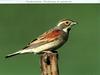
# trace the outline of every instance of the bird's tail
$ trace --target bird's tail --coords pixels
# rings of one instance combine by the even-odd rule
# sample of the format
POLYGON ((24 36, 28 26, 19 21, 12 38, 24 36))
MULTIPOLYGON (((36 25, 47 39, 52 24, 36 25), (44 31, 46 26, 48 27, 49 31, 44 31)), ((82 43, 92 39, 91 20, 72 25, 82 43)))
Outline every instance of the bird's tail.
POLYGON ((15 52, 11 54, 6 55, 5 58, 7 58, 15 56, 20 54, 19 50, 18 52, 15 52))
POLYGON ((32 53, 34 52, 30 49, 23 49, 25 50, 20 50, 11 54, 6 55, 5 58, 7 58, 15 56, 21 54, 32 53))

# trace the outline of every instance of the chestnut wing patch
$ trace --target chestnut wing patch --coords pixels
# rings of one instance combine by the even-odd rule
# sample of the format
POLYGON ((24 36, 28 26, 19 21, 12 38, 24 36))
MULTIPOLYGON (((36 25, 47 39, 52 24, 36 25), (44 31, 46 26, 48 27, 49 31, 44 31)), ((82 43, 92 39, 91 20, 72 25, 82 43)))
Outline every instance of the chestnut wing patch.
POLYGON ((61 30, 55 30, 51 32, 46 34, 44 37, 44 38, 41 39, 51 39, 56 38, 61 34, 61 30))

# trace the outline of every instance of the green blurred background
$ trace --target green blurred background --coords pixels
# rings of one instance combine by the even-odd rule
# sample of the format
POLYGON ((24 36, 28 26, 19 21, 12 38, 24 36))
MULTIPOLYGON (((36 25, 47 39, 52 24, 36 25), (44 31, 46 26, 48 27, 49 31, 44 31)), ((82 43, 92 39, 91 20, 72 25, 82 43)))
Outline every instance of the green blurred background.
POLYGON ((78 24, 72 28, 70 34, 68 42, 61 48, 57 50, 59 50, 59 65, 60 75, 100 75, 100 5, 98 4, 55 4, 57 5, 49 4, 43 4, 45 5, 39 4, 31 4, 19 5, 15 4, 17 5, 0 5, 0 75, 40 75, 40 71, 39 56, 33 54, 21 55, 7 59, 3 58, 8 54, 17 51, 22 48, 29 42, 33 39, 37 38, 36 37, 44 32, 49 29, 55 26, 58 22, 60 20, 64 18, 66 18, 74 20, 78 22, 78 24))

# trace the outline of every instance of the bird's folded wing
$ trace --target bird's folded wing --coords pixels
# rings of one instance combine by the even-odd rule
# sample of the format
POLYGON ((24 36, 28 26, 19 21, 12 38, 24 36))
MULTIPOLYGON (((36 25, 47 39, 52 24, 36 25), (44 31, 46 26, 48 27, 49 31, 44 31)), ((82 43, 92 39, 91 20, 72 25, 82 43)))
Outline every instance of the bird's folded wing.
POLYGON ((57 29, 53 30, 50 31, 49 29, 49 31, 44 33, 38 37, 38 39, 42 40, 45 39, 49 39, 47 40, 51 41, 55 39, 59 37, 58 36, 63 32, 61 30, 57 29))
POLYGON ((55 40, 59 37, 62 32, 63 31, 56 29, 58 30, 54 30, 50 32, 47 32, 41 35, 41 38, 40 36, 36 39, 34 40, 25 47, 22 49, 31 48, 36 48, 37 47, 45 44, 55 40))

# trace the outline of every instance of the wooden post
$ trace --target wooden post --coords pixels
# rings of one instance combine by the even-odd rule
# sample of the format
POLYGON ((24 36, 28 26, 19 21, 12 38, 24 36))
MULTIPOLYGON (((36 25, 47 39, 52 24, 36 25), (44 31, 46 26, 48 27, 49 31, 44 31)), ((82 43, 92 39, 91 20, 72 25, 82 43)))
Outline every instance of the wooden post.
POLYGON ((56 52, 51 52, 49 53, 45 53, 41 54, 40 63, 41 61, 41 75, 59 75, 58 64, 58 53, 56 52))

